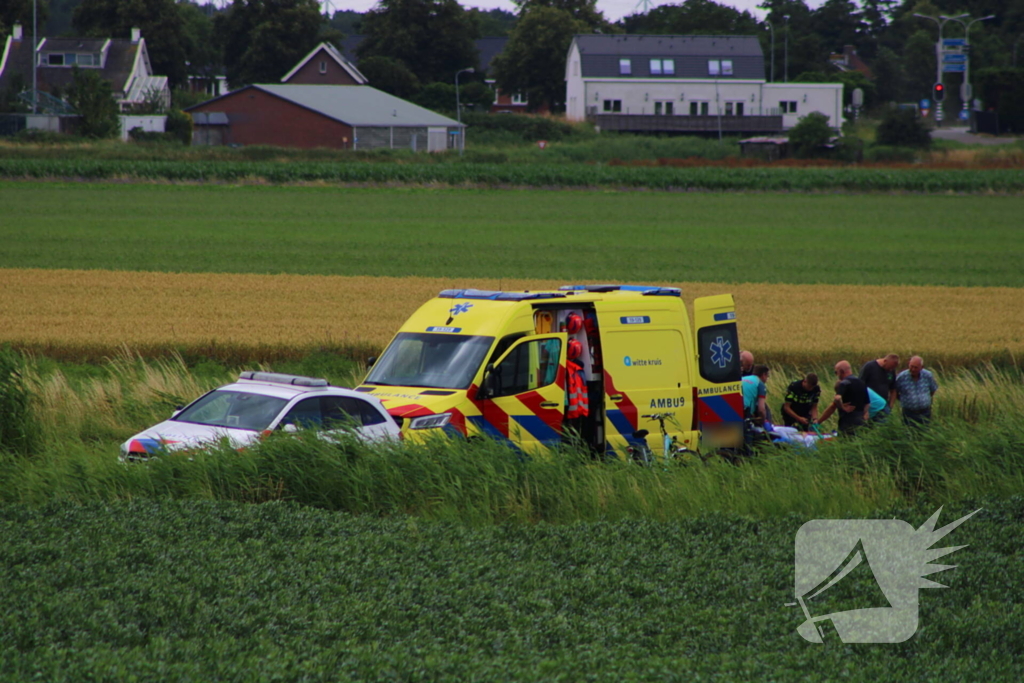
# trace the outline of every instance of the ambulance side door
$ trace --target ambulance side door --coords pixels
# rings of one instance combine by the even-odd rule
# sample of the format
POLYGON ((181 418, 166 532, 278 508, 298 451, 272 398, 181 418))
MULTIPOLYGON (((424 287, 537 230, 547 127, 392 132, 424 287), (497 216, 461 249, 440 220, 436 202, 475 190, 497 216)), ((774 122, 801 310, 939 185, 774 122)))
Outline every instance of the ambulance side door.
POLYGON ((695 385, 697 390, 697 419, 702 441, 702 450, 706 451, 726 447, 738 447, 742 444, 743 406, 741 386, 738 332, 734 300, 731 294, 697 298, 694 302, 694 314, 696 357, 695 385))
POLYGON ((566 396, 566 357, 567 335, 560 333, 525 337, 514 344, 488 369, 483 381, 481 401, 477 401, 483 415, 476 419, 483 432, 497 438, 505 438, 527 451, 556 446, 561 442, 566 396))

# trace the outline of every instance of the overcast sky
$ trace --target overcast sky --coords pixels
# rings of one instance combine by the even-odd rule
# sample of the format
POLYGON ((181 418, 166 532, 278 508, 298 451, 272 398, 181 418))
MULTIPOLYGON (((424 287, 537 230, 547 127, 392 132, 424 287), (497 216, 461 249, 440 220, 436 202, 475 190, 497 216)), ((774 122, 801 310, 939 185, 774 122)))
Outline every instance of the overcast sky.
MULTIPOLYGON (((598 7, 608 19, 614 21, 637 11, 637 0, 598 0, 598 7)), ((499 8, 514 12, 516 8, 510 0, 462 0, 460 4, 467 8, 474 7, 485 9, 499 8)), ((376 4, 376 0, 332 0, 331 4, 335 10, 354 10, 363 12, 371 8, 376 4)), ((716 0, 720 4, 729 5, 741 10, 749 10, 759 18, 763 18, 764 12, 755 6, 763 0, 716 0)), ((820 6, 824 0, 809 0, 808 5, 814 8, 820 6)), ((674 4, 669 2, 651 2, 652 7, 664 4, 674 4)))

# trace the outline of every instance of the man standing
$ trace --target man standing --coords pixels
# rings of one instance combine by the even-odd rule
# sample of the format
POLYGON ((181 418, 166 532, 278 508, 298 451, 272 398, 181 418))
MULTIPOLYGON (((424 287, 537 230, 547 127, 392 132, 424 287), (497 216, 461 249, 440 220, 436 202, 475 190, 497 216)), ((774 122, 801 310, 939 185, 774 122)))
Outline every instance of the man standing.
POLYGON ((799 429, 806 430, 810 424, 818 420, 818 405, 821 392, 818 376, 814 373, 808 373, 804 379, 792 382, 787 389, 782 407, 783 419, 786 426, 795 426, 799 429))
POLYGON ((891 353, 884 357, 869 361, 862 366, 860 373, 860 379, 871 389, 886 401, 886 406, 884 412, 877 421, 884 421, 896 399, 895 381, 896 371, 899 365, 899 355, 891 353))
POLYGON ((754 357, 752 353, 745 350, 741 350, 740 355, 740 359, 741 377, 751 376, 755 373, 753 371, 754 363, 754 357))
POLYGON ((908 363, 908 370, 904 370, 896 377, 896 388, 897 396, 902 405, 903 419, 906 424, 924 425, 931 420, 931 407, 934 394, 938 389, 938 383, 931 372, 923 368, 923 359, 919 356, 913 356, 908 363))
POLYGON ((870 401, 866 384, 853 373, 851 365, 848 361, 844 360, 836 364, 835 373, 839 382, 836 388, 836 395, 832 405, 822 416, 819 423, 825 420, 834 411, 839 413, 838 427, 841 434, 852 436, 858 429, 866 423, 869 417, 870 401))

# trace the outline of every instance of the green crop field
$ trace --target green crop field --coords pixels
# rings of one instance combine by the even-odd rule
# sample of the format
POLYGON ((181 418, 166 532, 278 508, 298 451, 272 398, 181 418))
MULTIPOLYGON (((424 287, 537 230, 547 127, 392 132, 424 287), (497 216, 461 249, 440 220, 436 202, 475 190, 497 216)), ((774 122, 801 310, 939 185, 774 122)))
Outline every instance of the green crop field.
MULTIPOLYGON (((4 588, 4 608, 0 613, 0 676, 3 680, 462 681, 536 680, 557 681, 827 681, 1016 681, 1024 674, 1024 571, 1018 543, 1024 532, 1024 501, 1020 498, 943 509, 940 525, 984 506, 942 545, 969 545, 951 557, 957 568, 929 577, 950 588, 920 590, 919 633, 902 644, 809 644, 795 632, 803 613, 793 605, 794 534, 806 518, 795 516, 762 521, 727 515, 705 515, 672 523, 633 522, 542 526, 503 525, 473 528, 400 517, 389 520, 353 517, 285 504, 246 505, 208 502, 139 501, 111 506, 55 504, 34 508, 0 506, 0 583, 4 588)), ((825 596, 821 611, 864 601, 872 586, 852 577, 825 596)), ((887 510, 887 514, 920 527, 933 509, 887 510)))
POLYGON ((83 268, 89 269, 462 277, 557 278, 568 280, 685 281, 1024 286, 1024 231, 1016 229, 1024 210, 1024 196, 728 194, 518 190, 454 190, 204 185, 88 184, 5 182, 0 183, 0 267, 83 268))

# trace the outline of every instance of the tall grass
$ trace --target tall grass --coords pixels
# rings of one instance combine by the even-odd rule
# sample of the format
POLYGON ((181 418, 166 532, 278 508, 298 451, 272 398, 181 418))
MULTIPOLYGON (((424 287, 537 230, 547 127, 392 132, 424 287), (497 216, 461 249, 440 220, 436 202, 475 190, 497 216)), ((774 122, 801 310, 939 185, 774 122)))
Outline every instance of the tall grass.
MULTIPOLYGON (((410 514, 425 518, 481 524, 509 521, 566 523, 578 520, 649 518, 663 521, 714 510, 761 516, 795 513, 822 516, 864 515, 878 509, 925 500, 934 503, 1024 492, 1024 378, 1016 369, 963 369, 942 377, 933 426, 924 432, 904 427, 897 418, 857 439, 828 442, 816 450, 770 448, 737 467, 715 457, 705 462, 695 457, 647 468, 617 460, 600 462, 587 453, 566 450, 541 457, 527 457, 494 441, 444 438, 369 446, 349 437, 332 444, 310 434, 274 435, 241 455, 225 445, 190 454, 169 455, 142 465, 124 466, 117 461, 118 441, 165 417, 174 406, 219 383, 214 375, 198 380, 179 358, 145 363, 126 354, 110 361, 107 376, 70 382, 61 371, 26 374, 44 445, 32 456, 0 456, 0 503, 40 504, 57 499, 85 502, 160 497, 257 502, 283 500, 350 513, 380 515, 410 514)), ((773 408, 796 369, 779 367, 770 382, 769 395, 773 408)))

